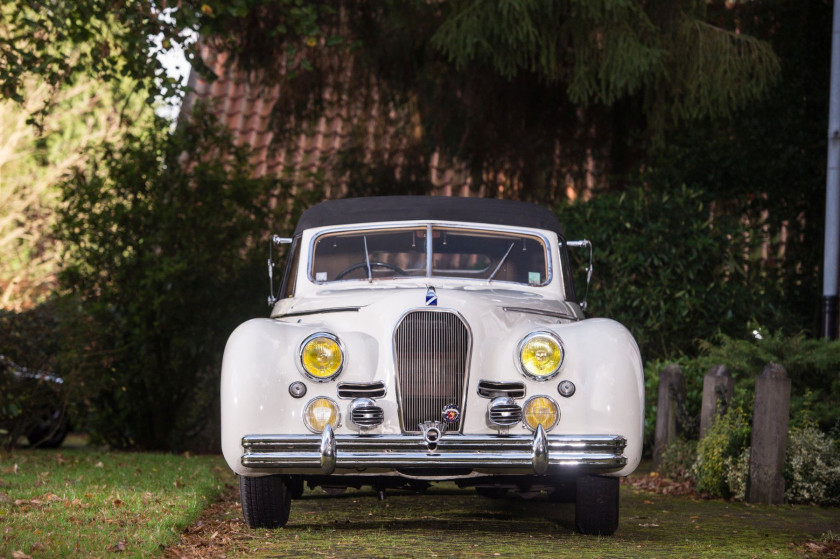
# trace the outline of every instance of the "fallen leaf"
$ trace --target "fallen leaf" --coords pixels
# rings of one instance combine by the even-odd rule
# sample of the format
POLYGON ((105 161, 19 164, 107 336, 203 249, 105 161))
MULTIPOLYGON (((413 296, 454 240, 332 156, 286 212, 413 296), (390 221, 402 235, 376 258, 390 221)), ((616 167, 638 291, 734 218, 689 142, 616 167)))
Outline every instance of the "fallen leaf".
POLYGON ((110 550, 114 552, 121 552, 126 551, 126 546, 124 542, 120 541, 110 547, 110 550))
POLYGON ((31 559, 33 558, 29 555, 28 555, 22 551, 18 550, 16 550, 12 552, 11 557, 14 559, 31 559))
POLYGON ((646 500, 644 500, 643 503, 649 505, 655 504, 654 501, 646 500))
POLYGON ((102 461, 100 461, 95 464, 95 467, 99 468, 103 468, 104 466, 104 465, 102 461))
POLYGON ((118 497, 112 501, 112 503, 115 507, 119 507, 123 505, 125 503, 118 497))

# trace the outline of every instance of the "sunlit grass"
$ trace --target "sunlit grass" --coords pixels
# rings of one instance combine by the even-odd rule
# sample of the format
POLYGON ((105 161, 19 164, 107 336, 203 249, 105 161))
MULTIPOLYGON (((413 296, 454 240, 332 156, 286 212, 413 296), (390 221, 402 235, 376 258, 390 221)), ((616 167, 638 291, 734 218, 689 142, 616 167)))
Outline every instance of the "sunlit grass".
POLYGON ((11 556, 15 551, 34 556, 104 555, 110 552, 125 552, 131 555, 143 556, 160 552, 163 547, 176 541, 179 535, 220 492, 220 474, 224 466, 218 457, 137 453, 124 453, 76 449, 54 451, 22 450, 0 454, 0 556, 11 556))

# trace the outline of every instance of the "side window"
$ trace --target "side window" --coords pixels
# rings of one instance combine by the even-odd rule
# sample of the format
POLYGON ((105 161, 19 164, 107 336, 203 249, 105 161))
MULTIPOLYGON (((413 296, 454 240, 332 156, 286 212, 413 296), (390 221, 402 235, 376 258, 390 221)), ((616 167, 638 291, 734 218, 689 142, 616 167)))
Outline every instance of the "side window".
POLYGON ((298 267, 299 269, 300 249, 301 244, 300 237, 296 237, 291 250, 289 259, 286 265, 282 288, 281 289, 282 294, 281 298, 289 298, 294 296, 298 267))

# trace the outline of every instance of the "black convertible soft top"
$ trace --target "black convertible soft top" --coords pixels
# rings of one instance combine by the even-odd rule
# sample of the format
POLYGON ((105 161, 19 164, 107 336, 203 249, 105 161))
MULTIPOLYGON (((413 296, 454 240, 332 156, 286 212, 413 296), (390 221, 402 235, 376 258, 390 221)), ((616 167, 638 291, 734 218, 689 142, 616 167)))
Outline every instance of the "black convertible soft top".
POLYGON ((537 228, 557 232, 561 241, 565 240, 561 225, 555 214, 543 206, 525 202, 484 198, 404 196, 382 196, 329 200, 311 207, 302 214, 295 231, 295 236, 309 228, 327 226, 402 220, 431 220, 452 221, 537 228))

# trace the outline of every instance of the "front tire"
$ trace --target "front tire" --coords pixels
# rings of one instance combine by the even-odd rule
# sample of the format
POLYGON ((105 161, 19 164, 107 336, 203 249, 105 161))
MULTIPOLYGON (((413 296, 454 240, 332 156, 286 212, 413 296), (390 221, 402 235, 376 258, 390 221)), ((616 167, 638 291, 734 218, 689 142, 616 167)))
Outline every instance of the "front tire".
POLYGON ((619 479, 615 477, 590 476, 580 476, 576 483, 576 499, 575 522, 577 531, 582 534, 593 535, 612 535, 618 527, 619 513, 619 479))
POLYGON ((261 477, 253 477, 239 476, 240 495, 243 514, 246 524, 251 528, 275 528, 284 526, 287 522, 289 517, 291 501, 291 493, 283 477, 278 475, 270 475, 261 477))

